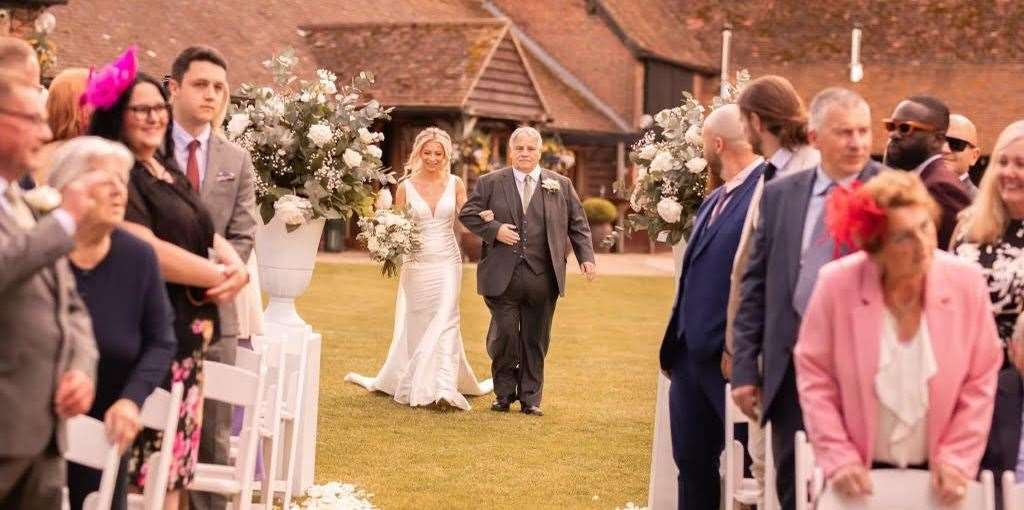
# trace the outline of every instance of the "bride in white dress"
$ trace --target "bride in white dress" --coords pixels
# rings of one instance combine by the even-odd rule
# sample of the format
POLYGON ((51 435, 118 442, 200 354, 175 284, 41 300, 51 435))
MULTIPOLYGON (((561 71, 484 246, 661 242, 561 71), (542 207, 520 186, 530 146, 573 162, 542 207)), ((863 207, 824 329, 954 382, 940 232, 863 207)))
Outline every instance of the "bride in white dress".
POLYGON ((460 178, 450 174, 452 147, 450 136, 442 130, 432 127, 418 133, 406 167, 411 174, 398 185, 394 204, 399 207, 408 204, 420 231, 421 249, 403 264, 400 275, 393 336, 387 358, 377 375, 372 378, 353 373, 348 374, 344 380, 358 384, 371 391, 381 391, 392 395, 397 402, 412 406, 424 406, 442 402, 469 411, 470 406, 464 395, 485 395, 493 390, 492 380, 478 381, 466 358, 461 334, 459 301, 461 292, 462 260, 455 234, 455 222, 467 196, 465 184, 460 178))

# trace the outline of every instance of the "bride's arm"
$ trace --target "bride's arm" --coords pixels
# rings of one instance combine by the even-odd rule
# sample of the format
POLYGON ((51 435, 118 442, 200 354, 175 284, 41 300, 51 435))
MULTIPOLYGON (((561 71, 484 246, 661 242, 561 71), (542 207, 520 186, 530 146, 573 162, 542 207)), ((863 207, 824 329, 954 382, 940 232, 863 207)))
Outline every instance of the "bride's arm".
POLYGON ((396 186, 396 192, 393 207, 396 208, 404 207, 407 203, 407 199, 405 189, 401 182, 396 186))
POLYGON ((467 200, 467 189, 465 183, 461 177, 456 176, 456 211, 461 211, 467 200))

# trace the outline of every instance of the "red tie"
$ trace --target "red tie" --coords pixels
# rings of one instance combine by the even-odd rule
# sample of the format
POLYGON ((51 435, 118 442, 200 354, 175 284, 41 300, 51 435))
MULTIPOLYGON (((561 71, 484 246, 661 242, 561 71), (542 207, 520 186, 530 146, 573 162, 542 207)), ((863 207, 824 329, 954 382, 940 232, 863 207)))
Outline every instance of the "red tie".
POLYGON ((200 192, 200 181, 199 168, 196 153, 200 143, 198 140, 194 140, 188 144, 188 154, 186 174, 189 181, 192 187, 196 192, 200 192))

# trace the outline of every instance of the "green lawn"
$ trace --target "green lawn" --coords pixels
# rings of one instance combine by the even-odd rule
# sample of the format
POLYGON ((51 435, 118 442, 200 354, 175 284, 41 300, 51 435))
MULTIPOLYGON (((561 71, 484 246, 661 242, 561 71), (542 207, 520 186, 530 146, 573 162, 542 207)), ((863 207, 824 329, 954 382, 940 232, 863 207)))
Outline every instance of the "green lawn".
MULTIPOLYGON (((671 303, 673 282, 670 278, 603 277, 590 285, 580 276, 569 276, 568 296, 559 301, 546 368, 544 418, 490 412, 491 395, 471 400, 472 412, 405 407, 382 394, 372 394, 342 379, 350 370, 373 376, 380 367, 390 342, 397 280, 383 280, 374 266, 319 264, 309 291, 298 303, 299 313, 323 335, 317 468, 317 482, 336 480, 355 483, 373 494, 373 502, 382 509, 589 508, 612 509, 629 501, 646 502, 657 367, 657 349, 671 303)), ((479 378, 489 377, 489 363, 483 340, 490 315, 475 289, 475 271, 465 271, 462 298, 463 334, 468 355, 479 378)))

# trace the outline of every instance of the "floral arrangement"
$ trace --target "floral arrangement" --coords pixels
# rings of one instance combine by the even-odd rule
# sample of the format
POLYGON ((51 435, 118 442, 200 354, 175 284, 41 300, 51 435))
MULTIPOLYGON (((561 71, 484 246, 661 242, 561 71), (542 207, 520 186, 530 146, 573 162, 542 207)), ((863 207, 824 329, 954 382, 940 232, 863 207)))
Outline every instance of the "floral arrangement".
POLYGON ((364 217, 359 220, 358 224, 360 231, 356 238, 367 247, 371 259, 382 264, 382 276, 391 277, 398 275, 404 257, 412 254, 419 250, 421 245, 418 228, 407 210, 378 209, 373 217, 364 217))
POLYGON ((345 484, 337 482, 330 482, 322 485, 314 485, 307 488, 302 495, 293 502, 289 510, 376 510, 375 506, 370 502, 371 495, 351 484, 345 484))
MULTIPOLYGON (((657 128, 647 131, 631 148, 629 158, 637 170, 636 182, 627 192, 621 183, 617 183, 617 191, 628 193, 632 214, 627 215, 625 230, 629 233, 645 229, 652 240, 674 245, 690 232, 694 216, 705 196, 705 187, 708 179, 707 162, 703 157, 701 130, 707 109, 691 94, 684 91, 681 106, 660 111, 653 117, 657 128)), ((714 98, 711 110, 733 102, 741 89, 749 80, 749 73, 745 70, 738 72, 736 83, 726 83, 726 94, 714 98)))
POLYGON ((551 137, 543 140, 542 145, 541 165, 546 168, 564 175, 574 167, 576 160, 575 152, 569 149, 556 137, 551 137))
POLYGON ((474 129, 470 134, 458 142, 456 152, 463 167, 470 173, 478 175, 484 174, 499 167, 500 163, 492 161, 493 156, 493 138, 491 134, 474 129))
POLYGON ((49 38, 56 25, 56 17, 48 11, 45 11, 35 19, 33 26, 34 31, 25 39, 33 48, 36 53, 41 70, 44 75, 48 75, 50 71, 56 68, 57 62, 57 45, 49 38))
POLYGON ((372 213, 376 185, 394 183, 394 176, 381 165, 382 151, 377 144, 383 140, 383 134, 369 130, 375 122, 389 119, 390 109, 384 109, 376 100, 364 101, 364 91, 374 83, 372 73, 362 72, 347 85, 339 85, 335 74, 323 69, 317 70, 315 81, 299 80, 292 71, 299 59, 289 50, 263 63, 274 75, 276 88, 243 83, 237 94, 241 99, 233 107, 226 123, 227 136, 252 154, 256 175, 256 193, 262 219, 267 224, 277 214, 282 214, 289 232, 315 218, 334 219, 372 213))

